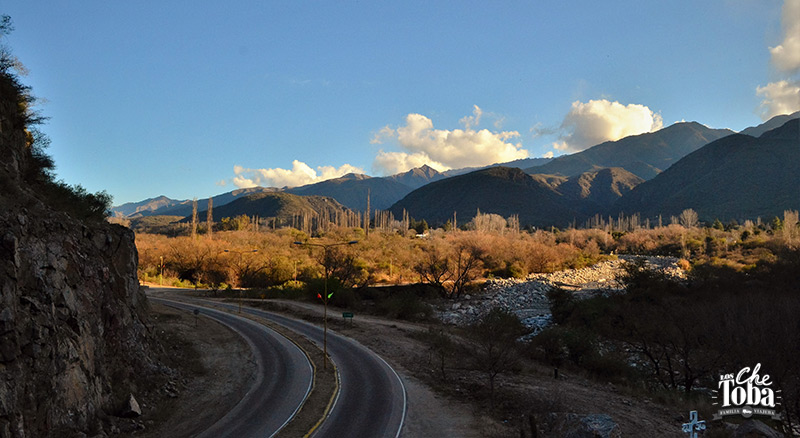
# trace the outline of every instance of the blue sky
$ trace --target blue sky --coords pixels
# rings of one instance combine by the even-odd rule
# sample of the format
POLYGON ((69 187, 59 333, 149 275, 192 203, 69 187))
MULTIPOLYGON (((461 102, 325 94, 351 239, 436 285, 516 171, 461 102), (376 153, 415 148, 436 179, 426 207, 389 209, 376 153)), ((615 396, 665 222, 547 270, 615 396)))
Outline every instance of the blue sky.
MULTIPOLYGON (((223 5, 212 1, 2 0, 0 13, 12 16, 15 29, 6 42, 31 73, 23 79, 44 102, 39 109, 50 119, 42 129, 50 136, 59 177, 93 191, 108 190, 117 205, 163 194, 178 199, 209 196, 252 184, 271 185, 298 184, 357 170, 372 175, 388 174, 426 161, 442 169, 509 158, 574 152, 605 139, 652 130, 682 120, 738 130, 760 123, 774 108, 761 102, 796 85, 797 65, 777 64, 769 49, 783 45, 791 52, 788 36, 797 17, 779 0, 505 2, 435 1, 376 2, 238 1, 223 5)), ((788 108, 800 104, 790 94, 788 108)))

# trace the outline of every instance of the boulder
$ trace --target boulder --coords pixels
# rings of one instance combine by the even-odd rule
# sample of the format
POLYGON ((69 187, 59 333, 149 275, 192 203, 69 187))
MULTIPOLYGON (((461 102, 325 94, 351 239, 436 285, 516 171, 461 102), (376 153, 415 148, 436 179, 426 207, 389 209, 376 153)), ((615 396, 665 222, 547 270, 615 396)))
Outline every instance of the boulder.
POLYGON ((142 415, 141 409, 138 403, 133 394, 130 395, 127 401, 124 405, 120 413, 120 416, 126 418, 134 418, 138 417, 142 415))

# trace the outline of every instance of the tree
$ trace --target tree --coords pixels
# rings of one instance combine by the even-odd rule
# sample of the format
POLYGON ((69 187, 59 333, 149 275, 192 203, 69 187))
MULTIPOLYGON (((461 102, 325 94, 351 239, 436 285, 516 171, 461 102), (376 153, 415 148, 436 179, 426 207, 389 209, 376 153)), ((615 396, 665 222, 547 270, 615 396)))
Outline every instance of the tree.
POLYGON ((191 231, 191 236, 193 240, 196 236, 197 232, 198 218, 198 211, 197 198, 195 197, 192 202, 192 208, 191 231))
POLYGON ((432 244, 423 248, 423 255, 420 259, 414 266, 414 271, 418 273, 422 282, 432 285, 444 292, 444 283, 452 278, 452 273, 449 261, 446 255, 441 251, 437 245, 432 244))
POLYGON ((519 362, 518 339, 525 334, 525 328, 517 316, 500 308, 494 308, 472 327, 469 333, 475 347, 472 356, 477 369, 485 373, 489 381, 490 397, 490 405, 494 408, 494 390, 496 376, 513 368, 519 362))
POLYGON ((475 242, 468 242, 461 242, 455 245, 452 266, 452 275, 453 283, 451 291, 451 295, 458 297, 463 293, 467 285, 476 278, 480 272, 482 265, 482 258, 484 255, 484 250, 475 242))
POLYGON ((697 212, 692 209, 686 209, 682 211, 679 217, 680 224, 686 228, 693 228, 697 226, 699 222, 698 216, 697 212))
POLYGON ((213 198, 209 198, 208 202, 207 215, 206 221, 207 223, 207 236, 209 240, 212 240, 213 224, 213 215, 212 211, 213 205, 213 198))
POLYGON ((413 222, 412 227, 418 235, 419 234, 424 234, 429 228, 429 226, 425 219, 421 219, 423 220, 417 222, 417 221, 413 222))
POLYGON ((435 329, 433 327, 429 327, 426 339, 430 346, 430 352, 435 355, 438 360, 438 364, 441 374, 442 380, 447 380, 446 369, 446 360, 453 355, 455 348, 455 344, 453 341, 443 328, 435 329))
POLYGON ((498 214, 482 214, 479 209, 476 215, 472 222, 475 230, 482 232, 501 232, 506 228, 507 224, 506 220, 498 214))

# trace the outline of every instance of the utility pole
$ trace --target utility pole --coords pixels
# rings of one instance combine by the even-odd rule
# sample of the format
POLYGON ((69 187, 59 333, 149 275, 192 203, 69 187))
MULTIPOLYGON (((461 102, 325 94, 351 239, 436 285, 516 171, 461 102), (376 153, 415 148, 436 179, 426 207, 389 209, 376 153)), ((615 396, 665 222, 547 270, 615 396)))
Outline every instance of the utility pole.
POLYGON ((325 281, 324 282, 324 294, 318 294, 318 297, 323 301, 324 309, 323 319, 324 323, 323 350, 324 353, 323 368, 327 369, 328 356, 327 351, 327 311, 328 301, 333 294, 333 293, 328 294, 328 283, 330 271, 330 261, 329 252, 332 247, 344 245, 352 245, 358 243, 358 241, 355 240, 347 242, 339 242, 326 244, 314 243, 295 241, 294 244, 299 246, 314 247, 318 247, 323 248, 323 258, 321 264, 323 265, 325 281))

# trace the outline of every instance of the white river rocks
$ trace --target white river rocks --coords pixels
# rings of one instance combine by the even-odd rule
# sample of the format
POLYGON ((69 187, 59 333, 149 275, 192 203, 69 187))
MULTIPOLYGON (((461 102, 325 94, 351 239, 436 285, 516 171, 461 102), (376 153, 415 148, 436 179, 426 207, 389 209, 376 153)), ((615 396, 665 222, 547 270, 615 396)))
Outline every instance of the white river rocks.
MULTIPOLYGON (((528 328, 537 333, 550 324, 551 314, 547 292, 553 287, 560 287, 573 293, 580 298, 586 298, 598 293, 613 293, 623 291, 616 279, 622 271, 623 264, 641 256, 623 255, 614 260, 603 261, 587 268, 566 270, 544 274, 532 274, 523 279, 492 279, 487 281, 481 293, 476 296, 466 295, 460 299, 445 301, 438 310, 438 316, 444 323, 463 326, 473 324, 493 308, 498 307, 516 314, 528 328)), ((685 279, 685 273, 677 264, 678 259, 673 257, 648 257, 642 257, 650 268, 662 271, 672 278, 685 279)))

